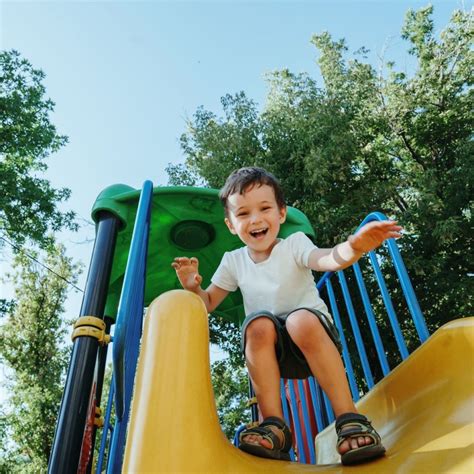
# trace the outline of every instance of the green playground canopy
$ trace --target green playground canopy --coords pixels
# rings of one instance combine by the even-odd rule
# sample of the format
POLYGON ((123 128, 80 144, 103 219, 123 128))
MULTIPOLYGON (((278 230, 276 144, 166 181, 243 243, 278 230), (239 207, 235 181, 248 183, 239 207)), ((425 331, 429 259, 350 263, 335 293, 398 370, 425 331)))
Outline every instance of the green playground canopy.
MULTIPOLYGON (((181 287, 171 263, 176 256, 196 256, 200 263, 199 268, 203 278, 203 288, 207 286, 224 253, 242 246, 242 242, 229 232, 224 222, 224 212, 216 189, 189 187, 155 187, 153 191, 148 249, 145 291, 145 306, 149 305, 152 300, 163 292, 181 287)), ((106 210, 118 217, 122 224, 117 239, 105 313, 112 318, 116 317, 130 246, 139 198, 141 191, 122 184, 109 186, 99 194, 92 209, 92 217, 97 223, 99 213, 106 210)), ((297 231, 302 231, 313 240, 314 231, 307 217, 299 210, 289 207, 286 221, 281 228, 279 236, 283 238, 297 231)), ((239 291, 230 294, 215 313, 238 324, 244 319, 244 314, 241 295, 239 291)))

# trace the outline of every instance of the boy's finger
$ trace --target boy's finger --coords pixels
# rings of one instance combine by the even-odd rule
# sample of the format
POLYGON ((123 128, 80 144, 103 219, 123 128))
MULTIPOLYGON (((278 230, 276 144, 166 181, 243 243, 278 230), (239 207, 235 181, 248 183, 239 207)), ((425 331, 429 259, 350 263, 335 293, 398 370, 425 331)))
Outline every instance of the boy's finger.
POLYGON ((190 262, 192 264, 198 264, 199 262, 197 258, 195 257, 191 257, 190 262))

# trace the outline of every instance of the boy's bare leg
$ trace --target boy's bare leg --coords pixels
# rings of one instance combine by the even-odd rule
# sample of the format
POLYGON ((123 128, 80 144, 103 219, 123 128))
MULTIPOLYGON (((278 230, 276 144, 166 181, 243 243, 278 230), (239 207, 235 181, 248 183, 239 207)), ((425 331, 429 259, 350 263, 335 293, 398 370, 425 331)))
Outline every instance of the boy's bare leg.
MULTIPOLYGON (((336 347, 315 315, 308 310, 299 310, 291 314, 286 321, 286 328, 291 338, 300 349, 304 355, 312 372, 325 392, 329 399, 336 417, 347 412, 357 413, 350 391, 341 357, 336 347)), ((372 439, 368 437, 358 437, 360 438, 347 440, 340 445, 339 452, 342 454, 350 450, 372 443, 372 439)))
MULTIPOLYGON (((280 397, 280 373, 275 351, 275 346, 277 339, 276 331, 274 323, 269 318, 261 317, 252 321, 247 327, 245 338, 246 344, 245 349, 246 363, 257 399, 260 411, 264 419, 271 416, 275 416, 283 419, 282 407, 280 397)), ((270 443, 259 436, 253 435, 249 435, 243 439, 248 443, 258 443, 267 448, 271 448, 270 443)), ((283 433, 276 428, 275 432, 283 442, 283 433)))

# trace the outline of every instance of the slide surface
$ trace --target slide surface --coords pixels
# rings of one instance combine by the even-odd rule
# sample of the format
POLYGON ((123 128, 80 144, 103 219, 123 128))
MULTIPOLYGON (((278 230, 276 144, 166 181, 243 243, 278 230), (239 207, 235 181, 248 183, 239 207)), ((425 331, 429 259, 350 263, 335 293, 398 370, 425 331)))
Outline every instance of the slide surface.
POLYGON ((151 304, 146 317, 123 469, 127 473, 178 473, 192 472, 215 473, 277 473, 344 472, 359 473, 474 472, 474 373, 473 368, 474 318, 456 320, 442 327, 423 345, 359 401, 358 408, 370 418, 382 437, 387 450, 387 456, 368 464, 343 468, 335 449, 335 436, 333 424, 317 436, 317 465, 307 465, 256 458, 237 449, 225 438, 219 426, 210 378, 207 316, 202 300, 193 294, 180 289, 162 295, 151 304))

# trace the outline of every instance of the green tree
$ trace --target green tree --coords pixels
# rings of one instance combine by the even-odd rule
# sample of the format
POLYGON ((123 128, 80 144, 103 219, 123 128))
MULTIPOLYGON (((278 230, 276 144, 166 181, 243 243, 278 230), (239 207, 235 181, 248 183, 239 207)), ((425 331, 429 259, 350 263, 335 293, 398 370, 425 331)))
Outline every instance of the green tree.
MULTIPOLYGON (((200 176, 209 187, 221 187, 227 175, 237 167, 252 165, 264 166, 280 178, 288 203, 304 211, 314 226, 319 246, 331 246, 345 238, 369 212, 378 210, 399 221, 407 231, 399 245, 431 332, 446 321, 473 314, 472 192, 473 188, 473 105, 472 83, 473 53, 470 48, 473 38, 472 13, 455 11, 449 23, 439 35, 435 34, 431 6, 407 13, 401 37, 408 42, 408 52, 417 63, 410 73, 398 71, 394 62, 388 62, 381 74, 366 59, 367 51, 363 48, 350 57, 345 40, 333 40, 329 32, 313 35, 312 42, 319 52, 318 63, 323 80, 321 86, 307 73, 295 74, 286 69, 268 75, 269 91, 265 107, 259 113, 257 105, 242 92, 222 97, 223 116, 219 116, 200 107, 194 114, 181 138, 188 174, 200 176)), ((415 347, 417 338, 399 289, 395 289, 396 277, 384 269, 409 347, 415 347)), ((373 302, 382 333, 391 334, 380 299, 373 297, 373 302)), ((400 360, 393 339, 385 340, 392 366, 400 360)), ((235 335, 235 328, 221 322, 221 339, 235 335)), ((357 313, 364 314, 360 302, 355 302, 357 313)), ((369 354, 376 354, 369 342, 369 354)), ((363 334, 370 332, 363 327, 363 334)))
POLYGON ((235 368, 225 360, 220 360, 212 364, 211 369, 212 380, 219 419, 222 428, 228 439, 233 440, 236 430, 238 426, 249 421, 249 417, 247 405, 248 398, 246 394, 248 387, 248 381, 246 371, 241 367, 235 368))
MULTIPOLYGON (((80 268, 66 256, 64 247, 60 245, 48 249, 44 259, 44 265, 53 271, 39 266, 30 258, 21 252, 15 257, 13 279, 16 304, 10 307, 0 327, 0 361, 7 369, 8 378, 6 384, 9 395, 7 402, 0 419, 0 434, 9 441, 1 453, 4 472, 45 472, 52 443, 58 410, 62 394, 66 366, 68 362, 69 350, 63 343, 66 327, 62 316, 68 289, 68 281, 75 284, 80 268)), ((37 252, 34 257, 39 258, 37 252)))
POLYGON ((265 108, 259 114, 256 104, 242 92, 222 98, 223 118, 200 107, 190 121, 181 142, 190 172, 201 176, 210 187, 221 187, 228 173, 237 167, 254 164, 266 167, 280 178, 289 202, 307 214, 314 226, 319 246, 330 246, 346 237, 369 211, 379 210, 401 221, 407 232, 400 244, 423 310, 432 330, 447 321, 472 313, 472 256, 473 111, 472 76, 473 54, 470 48, 473 39, 472 14, 456 10, 445 29, 436 37, 432 17, 433 7, 407 12, 402 34, 416 63, 413 73, 398 72, 394 63, 388 63, 384 74, 380 74, 366 61, 364 48, 348 59, 348 48, 344 40, 334 41, 328 32, 316 35, 311 40, 319 51, 318 62, 324 83, 321 87, 307 74, 294 74, 285 69, 268 75, 269 92, 265 108))
POLYGON ((42 71, 35 68, 15 50, 0 52, 0 189, 0 228, 15 244, 22 244, 28 239, 43 246, 53 243, 50 233, 63 228, 76 229, 73 212, 61 212, 57 205, 68 198, 71 192, 66 188, 58 189, 53 188, 48 180, 40 175, 48 168, 44 160, 67 143, 67 137, 58 134, 55 127, 50 121, 50 114, 54 109, 54 102, 45 96, 46 92, 43 82, 45 75, 42 71))

